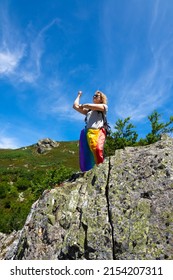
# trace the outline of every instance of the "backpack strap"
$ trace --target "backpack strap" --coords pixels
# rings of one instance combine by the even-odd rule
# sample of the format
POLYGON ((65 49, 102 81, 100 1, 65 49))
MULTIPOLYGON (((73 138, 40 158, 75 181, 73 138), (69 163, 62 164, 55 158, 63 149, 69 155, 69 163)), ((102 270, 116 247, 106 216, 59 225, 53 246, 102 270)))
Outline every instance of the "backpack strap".
MULTIPOLYGON (((86 115, 84 120, 85 122, 85 128, 87 125, 87 115, 86 115)), ((92 110, 90 108, 87 113, 92 110)))
POLYGON ((111 128, 107 120, 106 113, 105 115, 102 111, 98 111, 102 113, 103 123, 103 128, 105 129, 106 133, 106 135, 110 135, 111 133, 111 128))
POLYGON ((106 113, 105 115, 103 111, 97 111, 102 114, 103 122, 105 125, 107 122, 106 113))

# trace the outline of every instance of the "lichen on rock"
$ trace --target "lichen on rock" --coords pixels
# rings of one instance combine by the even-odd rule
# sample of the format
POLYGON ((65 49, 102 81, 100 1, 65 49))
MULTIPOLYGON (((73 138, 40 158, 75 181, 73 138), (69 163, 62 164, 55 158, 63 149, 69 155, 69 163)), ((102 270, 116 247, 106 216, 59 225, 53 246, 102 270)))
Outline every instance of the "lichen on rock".
POLYGON ((3 259, 41 259, 76 260, 80 259, 95 260, 133 260, 173 259, 173 158, 172 154, 173 148, 173 138, 165 137, 154 144, 142 147, 129 147, 122 150, 117 150, 114 156, 107 158, 104 163, 85 173, 78 174, 75 179, 64 182, 61 187, 57 187, 49 191, 45 191, 38 201, 34 204, 23 228, 16 238, 13 253, 6 249, 1 257, 3 259))

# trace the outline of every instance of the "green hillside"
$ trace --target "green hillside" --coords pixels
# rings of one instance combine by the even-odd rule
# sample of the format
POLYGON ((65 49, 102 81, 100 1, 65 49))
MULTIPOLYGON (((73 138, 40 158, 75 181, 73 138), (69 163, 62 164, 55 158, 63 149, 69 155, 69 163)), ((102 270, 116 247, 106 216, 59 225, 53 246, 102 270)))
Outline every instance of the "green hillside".
POLYGON ((12 231, 22 228, 31 206, 34 201, 36 201, 45 189, 49 189, 56 185, 58 185, 63 181, 69 178, 74 172, 79 171, 78 154, 78 141, 73 141, 71 142, 58 142, 59 146, 40 154, 37 150, 37 145, 34 145, 14 150, 6 149, 0 149, 0 232, 8 233, 12 231))

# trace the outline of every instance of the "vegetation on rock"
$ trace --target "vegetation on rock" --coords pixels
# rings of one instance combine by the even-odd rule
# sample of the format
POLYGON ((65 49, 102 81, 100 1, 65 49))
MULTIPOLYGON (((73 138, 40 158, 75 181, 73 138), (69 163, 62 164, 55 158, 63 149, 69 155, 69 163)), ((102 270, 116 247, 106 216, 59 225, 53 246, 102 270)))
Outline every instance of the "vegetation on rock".
POLYGON ((130 117, 125 118, 124 120, 120 119, 117 120, 114 127, 115 131, 111 133, 111 135, 107 137, 107 139, 105 147, 105 153, 107 156, 114 155, 116 149, 122 149, 129 146, 143 146, 151 144, 156 142, 160 140, 162 135, 164 134, 168 134, 173 132, 173 126, 171 126, 173 123, 173 116, 171 116, 169 121, 165 123, 160 121, 161 117, 161 113, 160 115, 156 110, 151 113, 153 114, 148 116, 148 120, 150 121, 151 131, 147 134, 145 138, 140 138, 138 141, 138 134, 135 130, 135 126, 130 122, 130 117))

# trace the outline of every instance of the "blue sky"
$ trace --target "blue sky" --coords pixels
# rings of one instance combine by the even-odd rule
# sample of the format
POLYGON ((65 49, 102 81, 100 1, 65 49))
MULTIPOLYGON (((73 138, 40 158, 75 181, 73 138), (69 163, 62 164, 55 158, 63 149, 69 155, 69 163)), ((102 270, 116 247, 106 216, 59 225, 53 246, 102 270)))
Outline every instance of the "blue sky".
POLYGON ((95 90, 100 89, 107 95, 109 108, 108 117, 110 123, 113 127, 117 119, 130 116, 140 137, 144 137, 149 131, 149 122, 147 118, 155 109, 162 115, 162 120, 167 121, 172 114, 173 70, 173 0, 43 0, 0 0, 0 140, 0 148, 14 148, 32 145, 40 139, 48 137, 57 141, 77 140, 80 132, 84 125, 83 116, 73 110, 72 105, 79 89, 84 92, 80 103, 87 103, 92 101, 92 97, 95 90))

